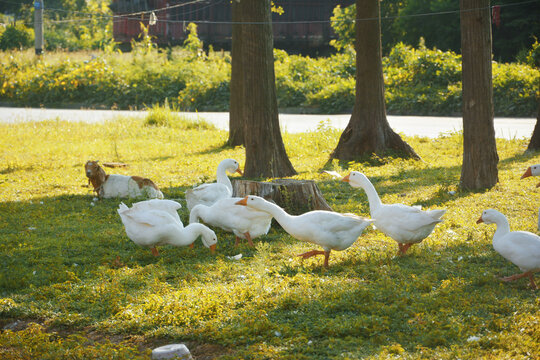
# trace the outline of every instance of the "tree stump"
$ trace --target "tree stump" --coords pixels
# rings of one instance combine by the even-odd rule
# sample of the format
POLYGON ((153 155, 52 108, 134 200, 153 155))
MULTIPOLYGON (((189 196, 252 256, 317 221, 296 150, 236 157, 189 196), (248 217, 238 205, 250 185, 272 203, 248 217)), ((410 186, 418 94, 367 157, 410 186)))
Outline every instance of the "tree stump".
POLYGON ((278 179, 269 182, 261 182, 246 180, 232 180, 233 190, 233 196, 238 197, 243 197, 247 195, 257 195, 275 203, 286 210, 289 214, 298 215, 313 210, 325 210, 332 211, 332 208, 327 204, 318 187, 314 181, 310 180, 278 179))

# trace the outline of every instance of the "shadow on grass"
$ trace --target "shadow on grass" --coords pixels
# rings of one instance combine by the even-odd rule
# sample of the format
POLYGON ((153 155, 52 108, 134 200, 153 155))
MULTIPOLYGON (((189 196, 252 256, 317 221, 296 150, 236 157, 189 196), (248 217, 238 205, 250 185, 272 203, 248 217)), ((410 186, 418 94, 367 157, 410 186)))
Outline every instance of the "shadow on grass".
POLYGON ((230 145, 226 142, 222 144, 214 146, 202 151, 192 153, 191 156, 196 156, 214 154, 222 152, 222 151, 234 149, 235 147, 230 145))
MULTIPOLYGON (((30 294, 31 298, 47 300, 54 295, 68 300, 68 304, 56 299, 50 307, 64 313, 81 313, 96 322, 114 316, 120 306, 126 306, 135 291, 150 291, 157 296, 172 290, 164 287, 156 279, 169 283, 173 290, 178 281, 205 280, 207 267, 224 259, 225 255, 244 254, 241 266, 250 267, 258 262, 272 270, 256 273, 262 296, 268 295, 271 305, 261 301, 244 302, 233 317, 220 322, 220 333, 229 331, 242 336, 236 339, 238 346, 262 343, 276 344, 276 357, 296 354, 311 357, 329 358, 345 352, 363 356, 375 355, 385 351, 389 345, 400 344, 406 351, 415 352, 419 346, 433 349, 467 345, 468 336, 485 334, 486 329, 495 331, 508 322, 520 303, 534 307, 535 295, 528 290, 524 281, 504 284, 493 278, 494 274, 512 274, 517 270, 493 251, 488 238, 446 246, 430 246, 429 239, 411 249, 405 257, 394 257, 397 250, 394 241, 389 248, 367 238, 346 250, 345 256, 331 257, 328 271, 321 266, 322 260, 288 263, 285 249, 292 241, 277 241, 286 235, 274 227, 268 236, 263 236, 254 242, 266 245, 255 250, 244 245, 234 249, 234 235, 218 230, 218 256, 213 256, 197 241, 194 251, 188 248, 161 247, 159 258, 153 257, 148 249, 140 248, 127 238, 116 209, 120 200, 110 199, 93 202, 91 196, 71 196, 49 197, 31 202, 0 203, 0 211, 7 215, 1 233, 0 261, 7 266, 0 270, 1 287, 5 296, 30 294), (270 293, 263 286, 265 277, 269 282, 286 281, 270 293), (266 259, 257 259, 259 250, 268 254, 266 259), (84 297, 95 293, 95 300, 90 301, 84 297), (110 290, 102 288, 104 284, 112 284, 110 290), (143 274, 132 279, 132 272, 143 274), (286 340, 288 347, 280 346, 286 340), (250 315, 263 313, 267 316, 250 315)), ((181 216, 184 220, 188 209, 181 208, 181 216)), ((128 206, 137 200, 123 200, 128 206)), ((182 190, 164 189, 168 193, 182 190)))
MULTIPOLYGON (((195 248, 166 246, 160 246, 160 256, 154 257, 148 248, 139 247, 128 238, 117 211, 119 203, 123 201, 128 206, 139 200, 131 199, 102 199, 95 202, 92 195, 68 195, 21 202, 0 202, 3 224, 0 233, 2 238, 0 250, 0 262, 5 265, 0 269, 0 286, 4 293, 18 292, 28 288, 37 288, 72 280, 73 275, 80 279, 91 279, 106 269, 116 269, 124 267, 144 267, 150 265, 167 266, 167 264, 182 262, 194 278, 204 276, 193 269, 195 264, 203 266, 216 258, 202 244, 199 237, 195 242, 195 248)), ((186 214, 180 214, 183 219, 187 219, 186 214)))
MULTIPOLYGON (((387 194, 396 194, 405 196, 407 189, 434 185, 433 180, 436 180, 440 188, 432 197, 420 199, 411 205, 422 205, 428 207, 436 205, 441 206, 458 198, 466 197, 475 193, 482 193, 490 189, 478 190, 467 190, 459 188, 459 184, 461 173, 461 166, 436 166, 434 167, 415 169, 404 169, 395 175, 387 176, 371 176, 369 178, 380 196, 387 194), (457 187, 457 191, 451 195, 449 192, 449 187, 457 187), (392 184, 384 185, 388 181, 392 182, 392 184), (425 181, 430 179, 431 183, 425 181)), ((318 183, 321 188, 331 188, 334 182, 339 183, 333 186, 339 188, 338 193, 347 195, 335 196, 332 198, 339 204, 345 203, 351 196, 351 192, 356 193, 356 192, 365 193, 362 189, 356 189, 345 183, 341 183, 339 179, 334 180, 322 181, 318 183)), ((530 165, 526 162, 536 154, 518 154, 501 160, 498 166, 499 170, 504 170, 509 168, 519 162, 524 164, 523 171, 530 165)), ((368 162, 367 166, 371 167, 384 165, 375 158, 368 162)), ((343 169, 349 169, 349 163, 343 162, 339 162, 343 169)), ((363 194, 360 198, 363 202, 367 202, 367 197, 363 194)), ((516 174, 517 181, 522 174, 516 174)), ((328 162, 323 169, 328 168, 328 162)), ((358 195, 352 195, 354 199, 358 195)))
POLYGON ((376 355, 388 350, 389 345, 398 344, 410 354, 422 347, 433 349, 450 349, 456 345, 467 348, 477 346, 467 340, 471 336, 482 336, 509 328, 508 323, 512 319, 519 304, 526 304, 524 308, 535 309, 535 293, 529 289, 525 280, 512 283, 502 283, 495 276, 501 272, 511 274, 519 270, 504 260, 492 249, 490 243, 461 243, 432 251, 425 243, 404 257, 394 257, 394 248, 370 255, 362 254, 358 257, 349 256, 344 261, 334 261, 326 271, 320 264, 295 266, 285 263, 278 272, 279 276, 292 278, 288 289, 272 309, 266 309, 268 316, 264 321, 256 319, 235 318, 230 321, 235 324, 246 322, 264 331, 249 333, 248 338, 265 337, 269 343, 288 343, 288 347, 280 347, 280 355, 300 354, 307 357, 331 358, 348 352, 353 358, 376 355), (312 275, 312 283, 294 286, 294 278, 300 279, 308 273, 312 275), (272 340, 274 331, 281 333, 284 339, 272 340))
POLYGON ((7 175, 15 172, 22 171, 30 171, 34 169, 34 166, 31 165, 27 166, 14 166, 8 165, 7 167, 1 170, 0 171, 0 175, 7 175))

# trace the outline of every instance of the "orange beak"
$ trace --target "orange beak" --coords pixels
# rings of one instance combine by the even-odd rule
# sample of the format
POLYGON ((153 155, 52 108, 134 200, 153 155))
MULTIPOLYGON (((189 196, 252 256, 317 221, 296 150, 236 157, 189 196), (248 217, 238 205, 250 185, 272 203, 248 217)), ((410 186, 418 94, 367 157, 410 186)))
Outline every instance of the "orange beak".
POLYGON ((532 172, 531 167, 528 167, 528 168, 522 176, 521 179, 525 179, 524 178, 532 176, 532 172))
POLYGON ((345 182, 349 182, 349 180, 350 174, 349 174, 345 176, 341 181, 345 182))
POLYGON ((237 205, 242 205, 247 206, 247 201, 248 197, 247 196, 235 203, 237 205))
POLYGON ((484 222, 482 218, 482 216, 480 216, 478 220, 476 222, 477 224, 482 223, 484 222))
POLYGON ((216 250, 216 244, 214 244, 209 247, 211 253, 214 254, 216 250))
POLYGON ((235 171, 238 173, 242 176, 243 176, 243 173, 241 169, 239 168, 235 171))

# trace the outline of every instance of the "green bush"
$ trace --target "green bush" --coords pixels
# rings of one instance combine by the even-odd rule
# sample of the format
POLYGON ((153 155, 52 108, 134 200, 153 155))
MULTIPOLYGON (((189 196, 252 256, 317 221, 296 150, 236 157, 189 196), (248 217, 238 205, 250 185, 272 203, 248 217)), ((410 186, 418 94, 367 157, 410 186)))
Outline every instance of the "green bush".
POLYGON ((0 50, 17 49, 24 49, 32 46, 34 39, 34 34, 33 30, 28 28, 22 24, 16 24, 7 26, 0 36, 0 50))
POLYGON ((449 115, 458 115, 461 110, 461 57, 453 52, 444 52, 434 49, 427 49, 422 43, 417 50, 401 43, 393 48, 383 63, 384 67, 386 92, 387 109, 389 113, 428 115, 444 114, 449 115))
MULTIPOLYGON (((227 111, 229 106, 230 55, 210 51, 207 55, 195 56, 187 50, 162 52, 153 47, 137 48, 130 54, 103 52, 96 55, 84 53, 80 55, 48 54, 36 61, 29 61, 32 57, 7 52, 0 56, 0 101, 21 106, 63 106, 71 104, 120 108, 142 108, 167 101, 182 110, 199 111, 227 111)), ((422 44, 417 48, 402 44, 397 44, 383 60, 387 112, 391 114, 409 115, 459 115, 461 111, 461 58, 458 54, 427 48, 422 44)), ((324 58, 313 58, 288 54, 280 49, 274 51, 277 100, 280 108, 301 108, 305 112, 338 113, 351 110, 354 104, 356 63, 354 52, 350 50, 324 58)), ((523 117, 535 115, 537 106, 536 94, 540 77, 540 71, 528 64, 504 64, 493 62, 494 115, 523 117)))

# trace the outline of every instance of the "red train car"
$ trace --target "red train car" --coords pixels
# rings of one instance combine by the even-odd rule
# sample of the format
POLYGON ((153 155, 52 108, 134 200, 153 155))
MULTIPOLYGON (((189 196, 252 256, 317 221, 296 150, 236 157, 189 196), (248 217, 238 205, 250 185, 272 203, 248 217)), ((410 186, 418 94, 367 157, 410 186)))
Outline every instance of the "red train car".
MULTIPOLYGON (((141 31, 140 22, 148 26, 151 11, 153 11, 158 19, 157 23, 149 28, 149 32, 159 45, 175 45, 182 44, 187 35, 186 26, 191 22, 197 23, 199 37, 206 46, 211 44, 216 49, 222 48, 229 49, 231 40, 231 7, 230 0, 204 0, 200 1, 186 0, 113 0, 111 7, 115 16, 113 31, 115 41, 126 44, 130 43, 132 39, 137 39, 141 31)), ((337 5, 350 6, 355 0, 279 0, 275 3, 284 9, 283 15, 273 14, 274 47, 295 52, 312 52, 327 48, 329 41, 335 37, 329 22, 333 10, 337 5)))

